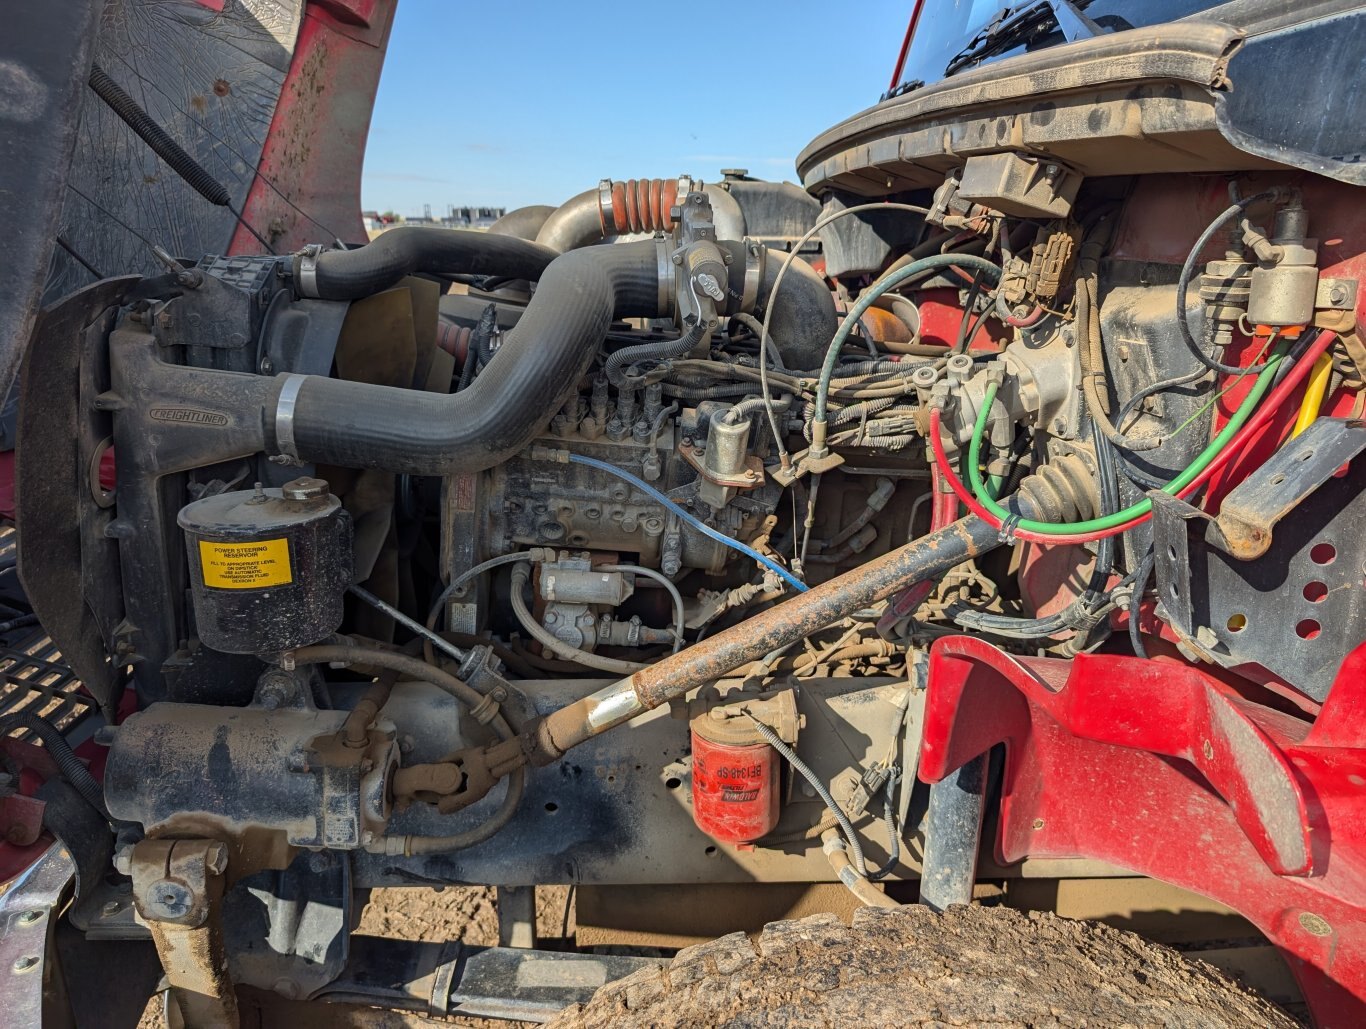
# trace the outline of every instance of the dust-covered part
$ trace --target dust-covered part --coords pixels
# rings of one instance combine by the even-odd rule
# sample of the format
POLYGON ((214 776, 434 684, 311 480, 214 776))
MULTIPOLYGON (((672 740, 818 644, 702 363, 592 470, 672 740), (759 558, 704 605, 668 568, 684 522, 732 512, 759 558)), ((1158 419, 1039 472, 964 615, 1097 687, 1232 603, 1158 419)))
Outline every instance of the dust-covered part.
MULTIPOLYGON (((1366 742, 1358 716, 1366 687, 1366 376, 1362 120, 1341 89, 1366 45, 1366 14, 1344 0, 1294 5, 1101 0, 1016 6, 969 26, 981 4, 928 4, 888 98, 811 143, 791 184, 725 169, 719 177, 605 178, 561 202, 512 211, 484 231, 411 223, 352 240, 321 231, 282 254, 240 232, 225 253, 154 254, 156 272, 100 281, 46 310, 24 361, 17 461, 22 576, 45 627, 104 711, 102 787, 64 754, 95 820, 77 919, 103 939, 153 939, 180 1007, 232 1018, 234 989, 434 1010, 548 1012, 631 965, 534 951, 534 885, 573 885, 601 912, 624 886, 690 901, 687 890, 736 887, 732 929, 753 931, 775 916, 742 889, 830 890, 845 903, 942 909, 781 928, 685 954, 665 978, 632 977, 574 1017, 695 1020, 769 1020, 1231 1024, 1275 1018, 1207 973, 1111 931, 964 909, 986 880, 1072 882, 1141 875, 1223 904, 1242 950, 1272 943, 1319 1022, 1366 1024, 1366 742), (497 886, 506 946, 471 957, 414 941, 385 950, 352 928, 366 889, 449 885, 497 886), (1323 94, 1286 119, 1281 78, 1323 94)), ((384 42, 390 3, 313 3, 299 33, 310 105, 280 110, 324 115, 345 39, 384 42)), ((141 105, 124 61, 100 60, 99 93, 197 197, 234 197, 141 105)), ((357 137, 336 131, 289 152, 321 182, 334 171, 311 160, 357 137)), ((679 130, 701 109, 682 76, 679 130)))
POLYGON ((1044 914, 1024 915, 1007 909, 956 906, 940 914, 914 905, 893 910, 867 907, 856 912, 851 927, 830 915, 769 924, 753 939, 740 932, 681 951, 665 969, 645 969, 602 988, 589 1003, 567 1009, 548 1025, 553 1029, 631 1029, 666 1025, 678 1029, 740 1029, 744 1027, 947 1026, 1056 1027, 1161 1025, 1173 1029, 1235 1029, 1252 1025, 1290 1029, 1299 1023, 1216 970, 1124 931, 1044 914))

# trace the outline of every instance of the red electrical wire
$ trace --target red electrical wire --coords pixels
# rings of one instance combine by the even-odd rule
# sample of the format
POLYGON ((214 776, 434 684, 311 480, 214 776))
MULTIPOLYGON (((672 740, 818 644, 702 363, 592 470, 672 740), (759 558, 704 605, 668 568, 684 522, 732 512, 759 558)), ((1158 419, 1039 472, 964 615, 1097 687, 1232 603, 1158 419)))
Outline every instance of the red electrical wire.
MULTIPOLYGON (((1175 496, 1183 499, 1194 493, 1221 467, 1248 447, 1265 424, 1305 378, 1318 357, 1328 349, 1336 338, 1335 332, 1325 330, 1313 341, 1288 374, 1263 401, 1245 425, 1193 480, 1175 496)), ((999 529, 1002 522, 983 507, 955 473, 944 449, 941 430, 941 412, 935 408, 930 415, 930 441, 939 472, 959 499, 973 514, 999 529)), ((1012 533, 1016 539, 1047 544, 1086 543, 1122 533, 1149 520, 1151 512, 1109 529, 1077 534, 1054 534, 1018 529, 1012 533)))
POLYGON ((957 518, 958 499, 955 494, 941 489, 942 481, 938 465, 934 463, 931 467, 931 531, 936 531, 945 527, 957 518))
POLYGON ((1013 314, 1003 318, 1006 324, 1013 327, 1025 328, 1031 327, 1039 322, 1046 312, 1041 305, 1036 305, 1030 313, 1022 318, 1017 318, 1013 314))

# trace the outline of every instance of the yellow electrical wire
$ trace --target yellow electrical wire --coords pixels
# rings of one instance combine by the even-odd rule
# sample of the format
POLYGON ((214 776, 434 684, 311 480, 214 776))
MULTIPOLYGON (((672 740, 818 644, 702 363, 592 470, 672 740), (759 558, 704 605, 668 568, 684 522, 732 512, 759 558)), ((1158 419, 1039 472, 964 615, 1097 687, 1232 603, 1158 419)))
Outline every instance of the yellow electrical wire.
POLYGON ((1296 421, 1290 437, 1294 439, 1307 429, 1318 417, 1326 392, 1332 369, 1332 358, 1325 352, 1317 358, 1309 376, 1296 421))

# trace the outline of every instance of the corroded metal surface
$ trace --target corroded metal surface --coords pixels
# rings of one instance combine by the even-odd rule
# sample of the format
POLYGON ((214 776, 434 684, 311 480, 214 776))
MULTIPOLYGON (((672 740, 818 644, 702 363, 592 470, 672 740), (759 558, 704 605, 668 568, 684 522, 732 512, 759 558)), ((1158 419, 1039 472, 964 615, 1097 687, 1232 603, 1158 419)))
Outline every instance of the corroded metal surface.
POLYGON ((999 545, 996 531, 975 516, 961 520, 816 587, 550 715, 536 727, 534 762, 550 763, 576 744, 732 671, 822 629, 918 581, 937 577, 960 563, 999 545))

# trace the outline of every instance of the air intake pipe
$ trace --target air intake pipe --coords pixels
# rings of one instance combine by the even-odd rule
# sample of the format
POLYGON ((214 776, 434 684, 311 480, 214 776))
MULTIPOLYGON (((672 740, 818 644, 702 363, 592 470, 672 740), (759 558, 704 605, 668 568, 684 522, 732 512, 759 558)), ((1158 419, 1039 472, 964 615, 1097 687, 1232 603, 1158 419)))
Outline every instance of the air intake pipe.
POLYGON ((311 247, 294 256, 294 281, 297 292, 304 297, 337 300, 358 299, 392 287, 405 276, 417 272, 440 274, 494 275, 538 281, 558 253, 518 237, 432 227, 404 226, 390 229, 365 246, 352 250, 320 250, 311 247))
POLYGON ((537 244, 561 253, 593 244, 612 236, 670 230, 672 225, 671 209, 693 188, 703 189, 711 206, 717 240, 741 240, 745 234, 745 219, 738 203, 728 191, 715 184, 694 184, 690 178, 679 179, 603 180, 598 186, 575 196, 555 210, 542 224, 536 236, 537 244))
POLYGON ((486 229, 486 233, 515 237, 527 240, 534 240, 547 219, 555 212, 556 208, 549 205, 531 205, 515 209, 502 216, 486 229))
MULTIPOLYGON (((833 295, 823 279, 805 260, 794 258, 781 284, 770 322, 770 332, 788 369, 812 371, 820 367, 833 334, 831 326, 838 323, 833 295)), ((758 310, 767 310, 773 300, 773 288, 786 256, 780 252, 768 252, 757 292, 758 310)))
MULTIPOLYGON (((661 287, 658 246, 652 241, 575 251, 557 258, 544 270, 497 259, 512 252, 524 260, 534 253, 524 240, 445 230, 449 236, 476 236, 480 245, 467 250, 449 246, 442 254, 442 269, 455 273, 490 273, 540 279, 533 299, 486 368, 465 391, 448 395, 296 374, 282 376, 264 420, 276 452, 297 460, 420 475, 448 475, 486 470, 522 450, 577 389, 614 318, 666 316, 670 289, 661 287)), ((413 250, 404 248, 363 264, 340 266, 322 259, 364 254, 367 249, 318 256, 318 286, 329 295, 385 280, 400 263, 408 270, 413 250)))

